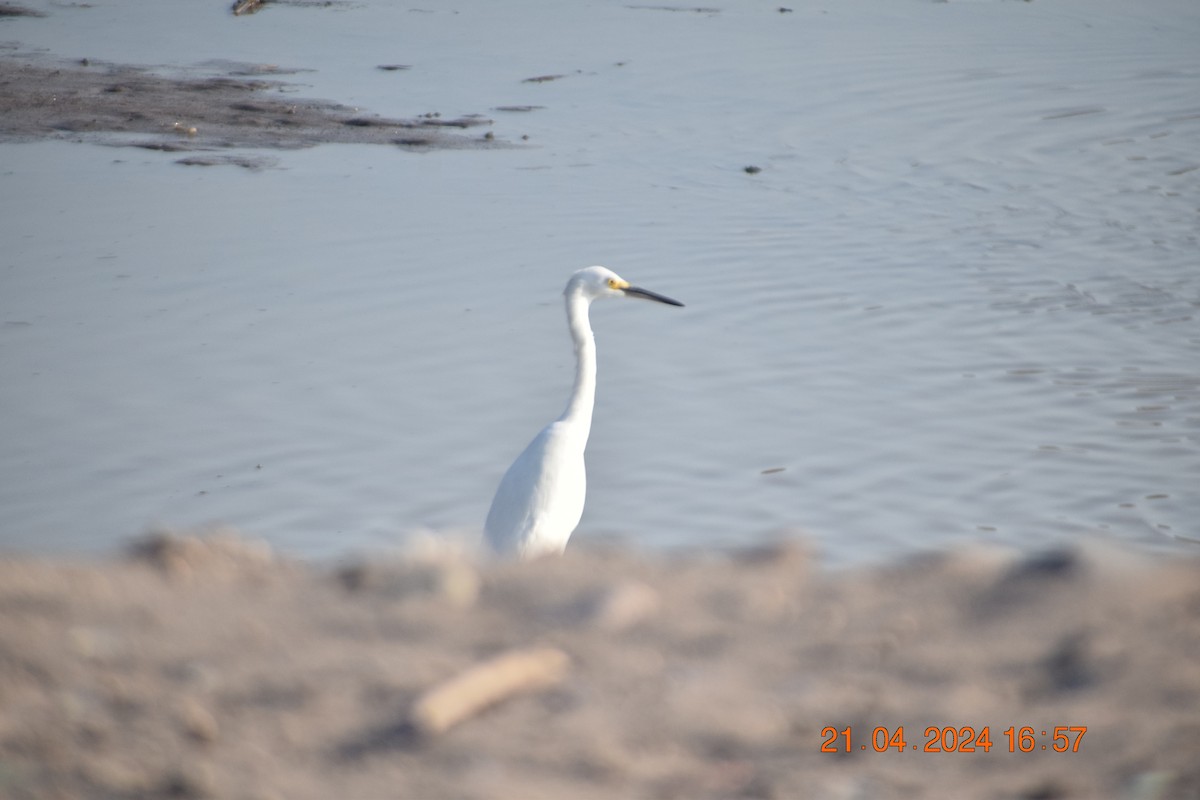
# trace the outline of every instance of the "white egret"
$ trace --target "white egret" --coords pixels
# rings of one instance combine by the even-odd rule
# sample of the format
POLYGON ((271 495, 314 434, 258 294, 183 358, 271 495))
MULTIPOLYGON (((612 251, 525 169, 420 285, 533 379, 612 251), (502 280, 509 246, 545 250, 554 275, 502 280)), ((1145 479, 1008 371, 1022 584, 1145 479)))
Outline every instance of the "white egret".
POLYGON ((544 428, 515 460, 501 480, 486 519, 484 534, 488 544, 497 555, 527 559, 547 554, 560 554, 583 514, 586 490, 584 455, 592 421, 596 375, 596 354, 594 336, 588 320, 591 301, 607 297, 643 298, 675 306, 684 304, 665 296, 633 286, 606 267, 592 266, 573 273, 564 290, 568 323, 577 359, 576 379, 566 409, 559 418, 544 428))

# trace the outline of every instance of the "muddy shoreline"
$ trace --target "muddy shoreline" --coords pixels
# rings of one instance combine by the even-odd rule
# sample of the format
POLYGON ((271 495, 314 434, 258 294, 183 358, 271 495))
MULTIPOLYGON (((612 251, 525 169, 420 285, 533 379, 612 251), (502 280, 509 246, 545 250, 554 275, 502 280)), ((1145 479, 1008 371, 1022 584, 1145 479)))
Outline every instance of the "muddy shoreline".
MULTIPOLYGON (((383 117, 331 101, 298 97, 299 89, 285 80, 293 73, 265 65, 224 64, 218 73, 197 77, 171 77, 140 67, 86 60, 54 61, 44 57, 0 56, 0 142, 53 138, 148 148, 172 152, 218 153, 235 148, 264 149, 295 149, 330 143, 376 144, 418 150, 457 148, 490 148, 506 146, 489 132, 493 121, 482 114, 447 119, 433 113, 410 118, 383 117)), ((205 163, 206 156, 196 155, 187 163, 205 163)))
POLYGON ((1020 555, 982 549, 843 571, 823 570, 798 542, 731 554, 656 555, 575 547, 565 557, 526 565, 483 565, 454 556, 376 557, 330 567, 276 557, 265 545, 230 534, 199 537, 158 536, 107 562, 0 558, 0 796, 7 798, 738 798, 1194 798, 1200 790, 1200 668, 1200 559, 1162 560, 1104 547, 1020 555), (966 727, 989 730, 990 751, 958 752, 966 727), (1055 753, 1054 728, 1072 727, 1077 748, 1055 753), (904 751, 871 738, 877 727, 905 737, 904 751), (496 695, 479 694, 489 671, 501 673, 496 695), (464 712, 455 693, 485 698, 464 712), (931 739, 953 752, 925 752, 931 739), (448 702, 457 709, 448 717, 433 706, 448 702), (1010 725, 1017 751, 1008 753, 1010 725))

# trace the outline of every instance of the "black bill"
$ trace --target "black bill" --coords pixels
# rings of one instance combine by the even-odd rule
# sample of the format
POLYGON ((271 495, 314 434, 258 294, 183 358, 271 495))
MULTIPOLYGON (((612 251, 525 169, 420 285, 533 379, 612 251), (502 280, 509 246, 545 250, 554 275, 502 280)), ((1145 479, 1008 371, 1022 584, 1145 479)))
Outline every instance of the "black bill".
POLYGON ((683 303, 652 291, 633 286, 629 286, 623 290, 626 295, 642 298, 678 307, 684 307, 683 303))

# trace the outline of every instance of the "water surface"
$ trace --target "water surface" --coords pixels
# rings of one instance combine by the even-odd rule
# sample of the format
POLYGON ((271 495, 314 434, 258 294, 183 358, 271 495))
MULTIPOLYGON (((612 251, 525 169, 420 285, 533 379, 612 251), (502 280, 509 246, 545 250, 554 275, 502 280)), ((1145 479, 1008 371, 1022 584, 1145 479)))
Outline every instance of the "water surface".
POLYGON ((688 304, 683 310, 630 302, 595 307, 601 381, 589 457, 589 502, 577 537, 621 536, 653 548, 749 544, 782 529, 806 531, 833 560, 850 561, 980 539, 1021 546, 1102 535, 1167 549, 1200 538, 1200 271, 1197 267, 1200 196, 1200 10, 1186 2, 939 3, 856 0, 823 7, 733 4, 712 14, 595 3, 464 3, 427 9, 369 2, 323 8, 276 6, 248 19, 184 2, 47 7, 48 18, 4 21, 0 34, 18 50, 192 69, 217 59, 303 67, 296 96, 328 97, 386 115, 489 113, 510 150, 421 153, 346 144, 280 154, 276 170, 180 167, 172 154, 57 141, 0 145, 0 547, 44 552, 105 551, 149 525, 232 524, 296 554, 319 557, 403 541, 414 529, 477 535, 499 476, 538 428, 561 411, 574 369, 559 294, 571 270, 597 262, 688 304))

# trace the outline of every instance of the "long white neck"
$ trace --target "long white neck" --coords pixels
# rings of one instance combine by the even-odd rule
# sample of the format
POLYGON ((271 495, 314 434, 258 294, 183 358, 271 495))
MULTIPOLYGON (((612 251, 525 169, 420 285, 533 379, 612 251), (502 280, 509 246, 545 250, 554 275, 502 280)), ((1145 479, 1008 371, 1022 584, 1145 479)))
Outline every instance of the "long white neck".
POLYGON ((569 291, 566 295, 566 305, 568 324, 574 345, 577 363, 576 377, 567 408, 558 420, 573 423, 577 430, 581 431, 585 442, 589 434, 593 411, 596 380, 596 354, 594 337, 590 326, 588 313, 590 301, 577 291, 569 291))

